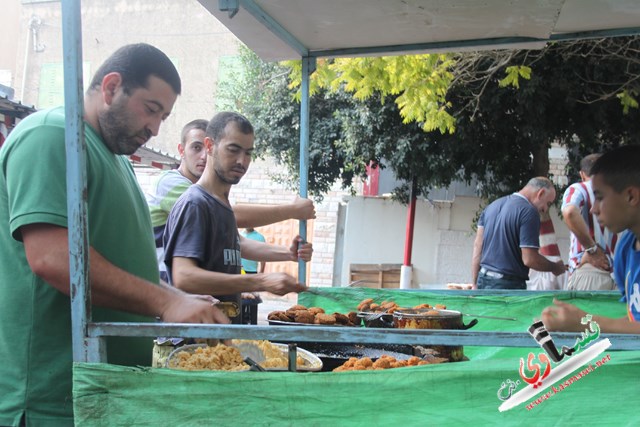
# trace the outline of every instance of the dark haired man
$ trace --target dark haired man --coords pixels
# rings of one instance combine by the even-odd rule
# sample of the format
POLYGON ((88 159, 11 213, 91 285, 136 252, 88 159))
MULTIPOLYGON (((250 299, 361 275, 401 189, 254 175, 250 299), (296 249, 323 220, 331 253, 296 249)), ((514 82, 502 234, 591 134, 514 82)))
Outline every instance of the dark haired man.
MULTIPOLYGON (((54 108, 35 113, 21 121, 0 150, 0 346, 0 425, 73 425, 71 386, 72 374, 69 251, 68 244, 64 108, 54 108)), ((155 47, 143 43, 119 48, 98 70, 85 96, 84 112, 87 161, 89 265, 94 321, 148 321, 156 317, 169 322, 204 323, 226 323, 230 322, 211 301, 186 294, 159 282, 153 236, 148 209, 127 157, 158 132, 161 123, 168 116, 181 89, 179 75, 168 57, 155 47)), ((108 362, 117 364, 150 365, 151 341, 146 339, 107 338, 108 362)))
MULTIPOLYGON (((177 169, 164 172, 160 174, 146 194, 146 198, 151 214, 155 237, 160 273, 163 280, 168 281, 164 259, 164 251, 162 238, 170 210, 181 195, 202 176, 207 158, 204 144, 205 132, 209 121, 198 119, 185 124, 181 133, 181 141, 178 145, 178 151, 181 157, 181 163, 177 169)), ((299 198, 292 203, 280 205, 267 205, 247 204, 235 205, 233 209, 237 224, 239 228, 262 226, 290 219, 306 220, 315 218, 315 209, 311 200, 299 198)))
POLYGON ((183 291, 214 296, 220 299, 234 323, 240 323, 241 305, 240 292, 266 291, 280 295, 292 292, 300 292, 307 289, 288 274, 280 273, 241 275, 241 258, 263 261, 295 261, 299 258, 309 261, 313 250, 310 244, 299 244, 299 236, 293 239, 291 247, 271 245, 247 239, 239 235, 234 214, 229 201, 229 195, 232 185, 237 184, 246 172, 251 160, 254 143, 254 132, 251 123, 241 115, 233 112, 222 112, 215 115, 208 124, 204 141, 207 158, 204 172, 195 185, 190 186, 178 200, 170 212, 164 235, 165 261, 172 284, 183 291))
POLYGON ((472 265, 473 287, 479 289, 526 289, 529 269, 540 271, 551 271, 557 276, 566 270, 562 260, 553 263, 539 253, 540 214, 548 211, 556 196, 554 186, 548 178, 537 177, 532 179, 518 192, 498 199, 490 204, 482 213, 478 223, 478 228, 473 250, 472 265))
MULTIPOLYGON (((620 147, 604 154, 595 162, 591 170, 595 200, 592 210, 601 225, 607 227, 614 233, 623 233, 617 245, 614 261, 614 272, 615 282, 627 305, 628 316, 620 318, 610 318, 596 315, 592 318, 598 323, 601 331, 611 333, 640 333, 640 161, 640 145, 629 145, 620 147)), ((584 329, 581 320, 587 313, 573 305, 555 300, 554 305, 543 309, 542 320, 548 330, 579 331, 584 329)))

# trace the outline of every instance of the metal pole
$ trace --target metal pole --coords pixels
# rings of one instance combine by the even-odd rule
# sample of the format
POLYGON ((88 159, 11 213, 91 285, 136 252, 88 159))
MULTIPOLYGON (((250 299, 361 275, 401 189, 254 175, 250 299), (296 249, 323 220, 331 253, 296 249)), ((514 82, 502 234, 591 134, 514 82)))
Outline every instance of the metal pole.
MULTIPOLYGON (((301 100, 300 121, 300 198, 308 198, 308 175, 309 153, 309 124, 310 120, 309 103, 309 81, 311 73, 315 70, 316 62, 316 58, 306 57, 302 57, 302 64, 301 100)), ((306 263, 300 259, 298 262, 298 279, 300 283, 306 283, 306 263)), ((306 242, 307 236, 307 220, 300 220, 299 225, 299 234, 306 242)))
POLYGON ((86 155, 83 118, 82 39, 80 0, 62 0, 62 11, 65 117, 66 117, 65 134, 67 169, 67 200, 69 257, 73 355, 74 361, 90 361, 89 347, 86 343, 87 323, 90 318, 90 293, 88 275, 88 237, 86 155))

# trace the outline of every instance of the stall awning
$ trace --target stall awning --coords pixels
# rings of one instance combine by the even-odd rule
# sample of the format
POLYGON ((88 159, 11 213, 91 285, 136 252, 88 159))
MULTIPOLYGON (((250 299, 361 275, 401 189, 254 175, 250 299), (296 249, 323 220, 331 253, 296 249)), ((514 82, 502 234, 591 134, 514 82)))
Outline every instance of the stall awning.
POLYGON ((36 109, 32 106, 25 105, 19 102, 12 100, 5 96, 0 95, 0 114, 21 119, 36 111, 36 109))
POLYGON ((640 34, 640 8, 636 0, 348 0, 198 0, 205 8, 264 60, 298 59, 305 56, 320 57, 380 55, 384 54, 473 50, 501 48, 542 48, 548 41, 582 38, 640 34))
POLYGON ((134 154, 129 156, 130 160, 135 164, 139 164, 165 170, 178 168, 180 162, 180 158, 152 147, 142 146, 134 154))

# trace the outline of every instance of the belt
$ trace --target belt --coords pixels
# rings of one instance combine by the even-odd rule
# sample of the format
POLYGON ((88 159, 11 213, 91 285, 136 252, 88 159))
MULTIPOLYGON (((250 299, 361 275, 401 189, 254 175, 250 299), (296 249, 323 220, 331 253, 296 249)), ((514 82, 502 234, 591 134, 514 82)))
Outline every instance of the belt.
POLYGON ((519 280, 524 281, 525 279, 516 276, 510 275, 488 270, 483 267, 480 269, 480 273, 488 277, 494 278, 496 279, 515 280, 519 280))

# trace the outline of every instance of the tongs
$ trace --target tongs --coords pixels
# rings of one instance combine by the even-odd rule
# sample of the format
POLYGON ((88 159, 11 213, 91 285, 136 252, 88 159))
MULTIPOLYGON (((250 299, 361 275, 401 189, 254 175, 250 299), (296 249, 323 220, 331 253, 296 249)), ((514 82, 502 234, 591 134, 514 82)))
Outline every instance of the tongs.
MULTIPOLYGON (((445 311, 450 311, 459 312, 461 315, 466 316, 473 317, 490 319, 499 320, 515 321, 519 320, 517 318, 509 317, 490 316, 488 315, 480 315, 467 313, 463 313, 456 310, 447 310, 445 311)), ((444 310, 442 310, 434 308, 430 308, 429 310, 442 311, 444 310)))

